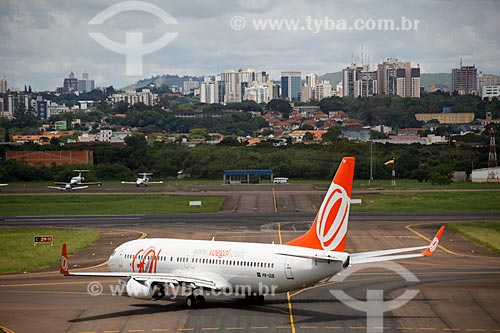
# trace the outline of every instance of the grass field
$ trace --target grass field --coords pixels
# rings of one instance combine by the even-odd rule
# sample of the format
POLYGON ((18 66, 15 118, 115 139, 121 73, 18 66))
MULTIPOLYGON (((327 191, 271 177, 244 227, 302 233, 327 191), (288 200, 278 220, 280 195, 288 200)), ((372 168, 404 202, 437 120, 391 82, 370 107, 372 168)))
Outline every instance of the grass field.
POLYGON ((498 253, 500 253, 500 222, 481 222, 479 223, 472 223, 450 224, 448 226, 449 229, 462 235, 484 246, 485 246, 498 253))
POLYGON ((78 194, 71 194, 69 195, 4 195, 0 196, 0 211, 2 216, 22 216, 45 215, 98 215, 121 214, 153 214, 186 213, 217 212, 225 199, 222 197, 212 197, 178 196, 159 194, 106 194, 100 195, 78 194), (189 201, 202 201, 202 207, 189 207, 189 201))
POLYGON ((100 234, 96 231, 90 230, 39 229, 15 228, 17 229, 0 229, 0 273, 30 271, 47 267, 61 260, 61 247, 64 242, 72 244, 68 250, 68 254, 72 254, 88 246, 100 238, 100 234), (33 239, 34 235, 52 235, 54 240, 53 245, 47 244, 41 244, 34 246, 33 239))
POLYGON ((354 194, 353 199, 362 198, 362 204, 353 204, 351 207, 352 211, 363 212, 416 212, 420 211, 425 212, 476 212, 481 211, 485 212, 492 211, 500 211, 500 192, 444 192, 427 193, 417 192, 405 193, 396 192, 392 193, 382 193, 358 195, 354 194))

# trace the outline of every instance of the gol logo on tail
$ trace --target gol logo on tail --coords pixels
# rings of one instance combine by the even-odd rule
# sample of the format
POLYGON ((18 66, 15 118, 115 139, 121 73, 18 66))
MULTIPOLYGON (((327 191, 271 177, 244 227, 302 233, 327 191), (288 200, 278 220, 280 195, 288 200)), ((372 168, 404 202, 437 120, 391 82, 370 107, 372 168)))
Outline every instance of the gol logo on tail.
POLYGON ((317 215, 316 232, 318 238, 324 250, 330 251, 336 248, 342 241, 347 231, 347 223, 349 212, 350 200, 345 189, 337 184, 333 184, 330 188, 320 209, 317 215))

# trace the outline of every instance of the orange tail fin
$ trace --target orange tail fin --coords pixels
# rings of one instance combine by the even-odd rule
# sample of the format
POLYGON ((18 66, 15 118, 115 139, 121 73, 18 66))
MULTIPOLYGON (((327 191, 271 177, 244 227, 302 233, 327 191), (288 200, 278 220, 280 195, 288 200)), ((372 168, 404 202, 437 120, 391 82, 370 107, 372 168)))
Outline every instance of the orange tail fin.
POLYGON ((298 246, 323 250, 344 252, 347 230, 354 173, 355 157, 345 157, 342 161, 317 214, 312 227, 303 235, 286 243, 288 245, 298 246))
POLYGON ((69 275, 68 264, 67 256, 67 252, 66 243, 63 243, 62 250, 61 262, 60 269, 60 273, 64 275, 69 275))

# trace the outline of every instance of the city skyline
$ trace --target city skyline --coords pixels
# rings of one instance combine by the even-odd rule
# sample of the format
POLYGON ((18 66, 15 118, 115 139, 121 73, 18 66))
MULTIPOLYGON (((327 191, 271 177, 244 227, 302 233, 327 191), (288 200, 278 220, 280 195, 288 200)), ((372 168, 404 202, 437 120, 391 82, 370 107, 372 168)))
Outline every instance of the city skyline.
POLYGON ((321 74, 340 71, 354 61, 359 64, 354 55, 360 55, 373 65, 392 57, 420 66, 422 73, 451 73, 452 68, 459 67, 460 57, 465 65, 475 65, 478 70, 489 74, 500 74, 499 9, 494 1, 467 2, 433 1, 404 3, 392 2, 384 6, 375 1, 359 1, 355 3, 319 1, 293 1, 284 3, 272 0, 242 0, 238 2, 228 1, 189 1, 184 3, 148 1, 169 13, 179 24, 167 25, 149 13, 135 12, 117 14, 96 28, 87 23, 100 12, 119 1, 92 1, 67 3, 60 1, 30 3, 26 1, 6 1, 0 4, 0 33, 3 43, 0 53, 0 77, 6 77, 10 86, 21 88, 28 83, 36 90, 52 90, 61 85, 61 79, 72 71, 79 73, 87 71, 94 77, 96 86, 114 86, 120 88, 153 75, 171 74, 186 75, 214 75, 228 70, 248 66, 267 71, 273 80, 279 80, 282 71, 296 71, 321 74), (344 19, 348 21, 371 18, 391 18, 396 20, 403 17, 419 20, 418 31, 331 31, 325 26, 322 31, 256 30, 252 20, 263 19, 275 20, 288 17, 299 20, 316 19, 344 19), (114 41, 123 42, 127 31, 143 31, 145 43, 153 41, 167 31, 178 32, 177 38, 163 48, 153 53, 144 55, 144 74, 139 76, 127 76, 125 72, 125 56, 111 51, 98 44, 88 33, 96 31, 102 32, 114 41), (246 27, 242 29, 229 25, 236 16, 246 19, 246 27))

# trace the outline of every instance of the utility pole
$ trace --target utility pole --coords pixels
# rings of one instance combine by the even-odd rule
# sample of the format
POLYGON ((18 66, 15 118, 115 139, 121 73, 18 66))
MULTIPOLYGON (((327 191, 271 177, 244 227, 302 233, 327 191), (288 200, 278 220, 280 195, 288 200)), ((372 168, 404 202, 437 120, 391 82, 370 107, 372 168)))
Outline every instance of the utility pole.
POLYGON ((499 182, 498 169, 497 156, 496 149, 495 136, 496 132, 494 128, 490 128, 489 132, 490 136, 490 143, 488 161, 488 171, 487 182, 499 182))
POLYGON ((369 182, 369 186, 373 185, 372 184, 373 178, 373 140, 370 140, 370 171, 369 182))

